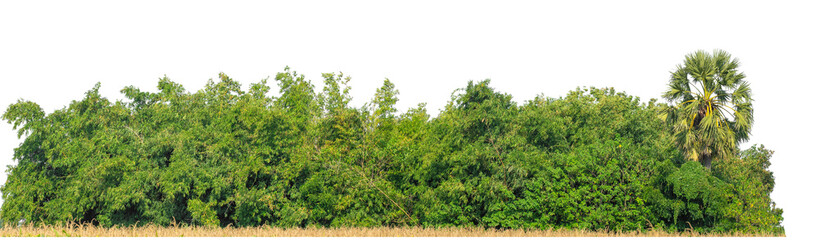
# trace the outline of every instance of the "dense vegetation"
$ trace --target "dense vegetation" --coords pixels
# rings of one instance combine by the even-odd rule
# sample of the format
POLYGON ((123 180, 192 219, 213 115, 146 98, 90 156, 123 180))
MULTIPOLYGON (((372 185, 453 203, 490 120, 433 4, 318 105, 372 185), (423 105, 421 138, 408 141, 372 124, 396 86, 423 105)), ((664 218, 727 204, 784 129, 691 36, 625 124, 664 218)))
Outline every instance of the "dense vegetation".
POLYGON ((455 92, 445 109, 433 119, 422 104, 403 113, 397 113, 398 91, 388 79, 363 108, 350 107, 349 77, 332 73, 324 74, 324 88, 319 91, 303 76, 287 68, 274 78, 280 89, 279 97, 270 97, 266 79, 243 90, 239 83, 223 74, 194 94, 166 78, 159 80, 157 92, 145 92, 130 86, 122 90, 128 100, 112 102, 99 95, 99 84, 67 107, 46 115, 36 103, 21 100, 9 107, 3 116, 26 139, 14 152, 18 165, 10 167, 8 180, 3 187, 2 221, 9 223, 22 218, 53 225, 67 221, 89 222, 103 226, 184 223, 209 226, 255 226, 267 224, 281 227, 330 226, 470 226, 494 228, 575 228, 602 230, 633 230, 650 228, 682 231, 690 229, 702 232, 746 231, 783 232, 781 212, 769 199, 775 181, 768 168, 772 151, 760 146, 733 151, 708 168, 695 161, 688 161, 675 142, 673 127, 662 118, 669 105, 647 102, 609 88, 579 88, 558 99, 540 96, 518 105, 509 95, 493 90, 489 80, 473 82, 455 92))

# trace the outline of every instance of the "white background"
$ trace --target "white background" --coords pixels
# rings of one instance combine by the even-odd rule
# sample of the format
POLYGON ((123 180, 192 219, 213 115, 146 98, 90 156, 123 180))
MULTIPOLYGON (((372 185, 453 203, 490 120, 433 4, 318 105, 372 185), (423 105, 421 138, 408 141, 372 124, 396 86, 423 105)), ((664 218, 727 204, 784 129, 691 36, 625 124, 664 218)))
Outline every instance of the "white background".
MULTIPOLYGON (((192 2, 138 1, 117 4, 110 1, 1 1, 0 6, 0 109, 21 98, 39 103, 48 114, 67 105, 73 100, 80 100, 96 82, 102 82, 101 93, 112 101, 125 98, 118 91, 129 85, 155 92, 158 78, 164 75, 195 92, 222 71, 247 86, 269 76, 273 96, 279 95, 273 77, 286 66, 306 75, 321 90, 321 72, 341 72, 352 77, 353 106, 360 106, 370 99, 385 77, 391 79, 400 91, 398 106, 400 112, 425 101, 433 117, 445 105, 454 89, 464 87, 468 80, 492 79, 491 87, 513 95, 519 104, 541 93, 556 98, 579 86, 612 87, 647 100, 660 97, 674 68, 683 61, 684 55, 697 50, 725 49, 740 61, 754 92, 756 121, 751 140, 742 147, 758 143, 776 151, 771 162, 777 183, 772 198, 784 211, 786 233, 790 236, 807 236, 815 231, 817 168, 816 155, 815 90, 817 86, 819 8, 812 2, 776 1, 776 5, 743 1, 603 1, 539 2, 415 1, 399 2, 369 1, 365 2, 305 1, 266 3, 240 1, 222 2, 192 2)), ((13 165, 13 148, 20 144, 10 124, 0 122, 0 166, 13 165)), ((2 174, 0 182, 5 183, 6 175, 2 174)))

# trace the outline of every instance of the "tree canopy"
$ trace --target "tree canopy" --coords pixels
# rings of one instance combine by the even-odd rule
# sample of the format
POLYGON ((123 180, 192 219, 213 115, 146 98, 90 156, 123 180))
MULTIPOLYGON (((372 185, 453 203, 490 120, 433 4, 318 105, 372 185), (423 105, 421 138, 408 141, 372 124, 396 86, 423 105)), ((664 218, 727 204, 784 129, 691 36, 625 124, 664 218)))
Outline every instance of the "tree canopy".
POLYGON ((10 106, 2 116, 26 138, 15 151, 16 166, 10 166, 8 180, 3 186, 2 220, 7 223, 23 218, 47 224, 75 221, 110 226, 180 223, 209 226, 250 226, 267 225, 287 227, 326 226, 473 226, 491 228, 579 228, 597 230, 631 230, 658 228, 679 231, 783 231, 781 212, 769 199, 775 181, 767 169, 772 152, 760 145, 722 158, 711 171, 685 160, 688 155, 676 147, 675 136, 660 116, 666 106, 653 100, 646 102, 610 88, 579 88, 558 99, 542 96, 520 103, 491 87, 489 80, 472 82, 455 92, 445 109, 433 119, 423 103, 400 114, 395 108, 400 91, 386 78, 370 102, 360 107, 350 106, 349 77, 333 73, 323 74, 324 88, 319 90, 303 76, 287 68, 274 78, 281 91, 278 97, 269 97, 267 79, 244 88, 225 74, 193 93, 165 77, 159 80, 156 92, 146 92, 131 86, 121 90, 128 99, 113 102, 99 95, 99 85, 86 92, 85 97, 47 115, 36 103, 21 100, 10 106))

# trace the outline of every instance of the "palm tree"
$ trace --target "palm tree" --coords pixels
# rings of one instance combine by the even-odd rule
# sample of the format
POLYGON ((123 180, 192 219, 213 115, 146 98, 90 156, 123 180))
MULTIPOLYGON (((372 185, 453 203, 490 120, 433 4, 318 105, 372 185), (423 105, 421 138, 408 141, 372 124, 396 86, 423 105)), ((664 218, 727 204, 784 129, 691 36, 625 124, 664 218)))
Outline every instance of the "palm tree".
POLYGON ((730 54, 721 50, 715 50, 712 54, 701 50, 694 53, 686 55, 684 65, 678 65, 676 71, 672 72, 669 82, 669 89, 662 96, 672 104, 665 113, 666 121, 670 124, 676 143, 687 159, 699 162, 709 170, 713 159, 721 159, 729 156, 737 151, 737 143, 748 140, 753 121, 753 111, 750 85, 744 80, 745 74, 737 71, 739 64, 738 59, 732 59, 730 54))

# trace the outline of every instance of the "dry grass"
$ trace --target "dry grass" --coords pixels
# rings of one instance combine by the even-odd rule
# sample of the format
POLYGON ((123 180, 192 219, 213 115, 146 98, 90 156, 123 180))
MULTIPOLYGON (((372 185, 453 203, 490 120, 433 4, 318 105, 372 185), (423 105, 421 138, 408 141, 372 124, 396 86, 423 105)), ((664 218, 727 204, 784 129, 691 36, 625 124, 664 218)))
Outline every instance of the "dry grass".
POLYGON ((118 227, 106 228, 89 225, 68 224, 61 226, 42 226, 36 227, 31 225, 20 227, 10 227, 0 228, 0 237, 692 237, 745 237, 749 236, 764 237, 772 237, 780 235, 768 234, 701 234, 689 232, 677 233, 669 233, 661 231, 627 232, 603 232, 580 230, 500 230, 477 228, 431 228, 407 227, 391 228, 387 227, 365 228, 292 228, 286 229, 274 227, 238 227, 216 228, 181 226, 162 227, 152 225, 137 227, 118 227))

